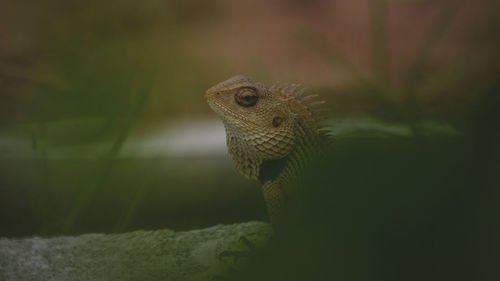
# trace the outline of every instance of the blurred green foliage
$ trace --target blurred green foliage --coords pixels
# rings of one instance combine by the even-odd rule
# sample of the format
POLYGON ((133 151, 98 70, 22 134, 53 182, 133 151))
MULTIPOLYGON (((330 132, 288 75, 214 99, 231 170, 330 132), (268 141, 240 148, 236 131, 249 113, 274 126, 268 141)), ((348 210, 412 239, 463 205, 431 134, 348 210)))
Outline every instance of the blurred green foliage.
MULTIPOLYGON (((249 182, 237 175, 227 157, 180 157, 122 158, 116 157, 130 137, 162 129, 162 124, 188 118, 214 118, 202 97, 204 90, 213 84, 240 72, 267 83, 277 80, 304 83, 325 98, 333 117, 369 116, 408 125, 417 132, 419 122, 431 119, 442 119, 465 131, 471 116, 498 78, 500 38, 498 30, 498 3, 491 1, 349 1, 192 1, 97 1, 75 2, 51 0, 46 1, 7 1, 0 4, 0 227, 0 236, 54 235, 101 231, 106 232, 165 227, 184 229, 255 219, 266 219, 264 205, 256 182, 249 182), (55 147, 68 152, 66 158, 54 152, 55 147)), ((368 143, 353 143, 375 160, 384 154, 368 143)), ((339 146, 346 149, 337 153, 361 157, 350 147, 339 146)), ((420 147, 413 144, 401 153, 420 153, 420 147)), ((355 167, 346 166, 344 175, 357 171, 355 167)), ((477 132, 469 131, 470 136, 488 131, 484 128, 477 132)), ((337 177, 323 180, 336 183, 337 177)), ((422 155, 431 156, 424 148, 422 155)))
MULTIPOLYGON (((301 184, 296 207, 290 210, 290 225, 262 252, 255 253, 244 271, 235 273, 238 280, 492 280, 500 260, 499 227, 500 172, 498 76, 500 65, 499 1, 446 0, 434 1, 338 0, 220 1, 97 1, 0 1, 0 237, 71 235, 90 232, 120 232, 141 229, 185 229, 267 218, 258 183, 243 179, 234 170, 228 157, 211 156, 167 157, 117 157, 130 137, 163 130, 162 124, 189 118, 215 118, 201 96, 206 88, 235 74, 245 74, 263 82, 284 81, 303 83, 325 99, 333 117, 364 117, 393 122, 397 127, 381 122, 362 122, 361 128, 373 128, 347 138, 336 138, 332 149, 309 170, 301 184), (459 133, 451 136, 424 135, 419 126, 434 118, 453 125, 459 133)), ((356 131, 357 126, 348 121, 340 129, 356 131)))
POLYGON ((422 137, 418 138, 392 137, 364 137, 338 141, 332 151, 311 168, 300 186, 300 202, 295 202, 288 215, 289 225, 279 233, 278 239, 273 240, 270 247, 252 257, 246 270, 237 274, 235 280, 490 280, 498 279, 498 263, 500 256, 500 225, 498 221, 500 193, 500 131, 494 129, 500 120, 500 87, 489 91, 489 98, 482 104, 476 104, 477 111, 471 115, 464 137, 422 137))

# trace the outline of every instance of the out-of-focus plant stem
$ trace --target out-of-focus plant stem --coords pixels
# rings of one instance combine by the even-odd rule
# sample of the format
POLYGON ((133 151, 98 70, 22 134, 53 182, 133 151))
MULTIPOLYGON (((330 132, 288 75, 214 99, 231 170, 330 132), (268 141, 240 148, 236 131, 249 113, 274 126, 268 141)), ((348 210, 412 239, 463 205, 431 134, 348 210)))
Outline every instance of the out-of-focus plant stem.
POLYGON ((408 121, 412 124, 414 120, 418 120, 419 116, 418 112, 417 85, 422 82, 423 75, 426 70, 425 66, 438 42, 446 33, 456 14, 461 2, 460 0, 447 0, 443 5, 440 12, 432 25, 429 29, 417 51, 414 59, 409 69, 406 81, 402 90, 407 117, 408 121))
POLYGON ((95 179, 78 199, 73 208, 69 212, 65 220, 65 223, 62 229, 63 233, 70 233, 72 232, 80 214, 88 205, 96 191, 102 188, 106 188, 106 183, 114 164, 117 155, 129 135, 135 121, 139 118, 141 110, 146 102, 149 96, 153 82, 154 75, 150 75, 140 84, 135 104, 123 123, 123 125, 118 134, 109 151, 101 157, 100 161, 99 170, 95 179))
POLYGON ((389 60, 387 21, 387 0, 372 0, 370 3, 370 38, 371 46, 370 50, 371 62, 371 69, 374 76, 381 83, 388 84, 390 83, 389 60))

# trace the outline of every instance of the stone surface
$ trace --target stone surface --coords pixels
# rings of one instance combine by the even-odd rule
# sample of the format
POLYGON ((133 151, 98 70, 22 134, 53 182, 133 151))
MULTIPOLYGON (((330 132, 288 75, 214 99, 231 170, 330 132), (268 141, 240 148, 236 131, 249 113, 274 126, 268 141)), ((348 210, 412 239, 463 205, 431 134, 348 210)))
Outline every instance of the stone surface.
POLYGON ((272 227, 266 222, 249 222, 232 225, 219 225, 204 229, 178 232, 170 230, 140 231, 118 234, 85 234, 80 236, 70 237, 11 239, 0 238, 0 280, 70 280, 74 281, 83 280, 209 280, 223 273, 227 268, 234 265, 233 261, 218 258, 222 251, 248 251, 247 246, 239 240, 243 236, 258 247, 266 244, 272 234, 272 227))

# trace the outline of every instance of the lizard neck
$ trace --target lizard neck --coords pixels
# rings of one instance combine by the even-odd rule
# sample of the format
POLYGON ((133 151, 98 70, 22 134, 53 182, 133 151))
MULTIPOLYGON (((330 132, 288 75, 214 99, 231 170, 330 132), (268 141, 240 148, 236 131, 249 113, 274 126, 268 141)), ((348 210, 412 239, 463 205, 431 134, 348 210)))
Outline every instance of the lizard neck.
POLYGON ((289 196, 288 193, 293 191, 290 185, 297 182, 300 179, 306 168, 318 152, 321 151, 325 143, 325 137, 315 128, 306 131, 302 126, 296 130, 298 137, 296 140, 295 146, 287 156, 281 159, 271 160, 264 160, 260 167, 259 179, 262 184, 263 195, 266 202, 269 216, 274 225, 283 223, 283 213, 286 209, 284 206, 289 196))
POLYGON ((258 179, 263 184, 270 182, 279 182, 283 184, 297 180, 302 174, 309 163, 317 152, 318 147, 314 147, 311 143, 306 143, 302 142, 296 144, 294 148, 286 157, 279 159, 264 160, 259 168, 260 173, 258 179))

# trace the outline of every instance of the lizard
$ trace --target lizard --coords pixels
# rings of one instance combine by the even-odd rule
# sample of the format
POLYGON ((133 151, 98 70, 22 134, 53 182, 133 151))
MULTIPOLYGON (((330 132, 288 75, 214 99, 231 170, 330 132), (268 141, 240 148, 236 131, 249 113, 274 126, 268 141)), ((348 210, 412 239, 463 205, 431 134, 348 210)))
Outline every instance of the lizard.
POLYGON ((298 90, 299 84, 278 84, 268 87, 243 75, 238 75, 217 84, 206 91, 205 96, 207 103, 223 122, 226 133, 226 143, 236 169, 246 178, 259 180, 262 185, 262 191, 271 223, 276 228, 283 224, 286 203, 290 186, 300 178, 308 164, 317 152, 328 143, 328 137, 324 132, 319 124, 320 116, 314 108, 325 102, 321 101, 311 101, 318 95, 311 95, 303 97, 304 89, 298 90))

